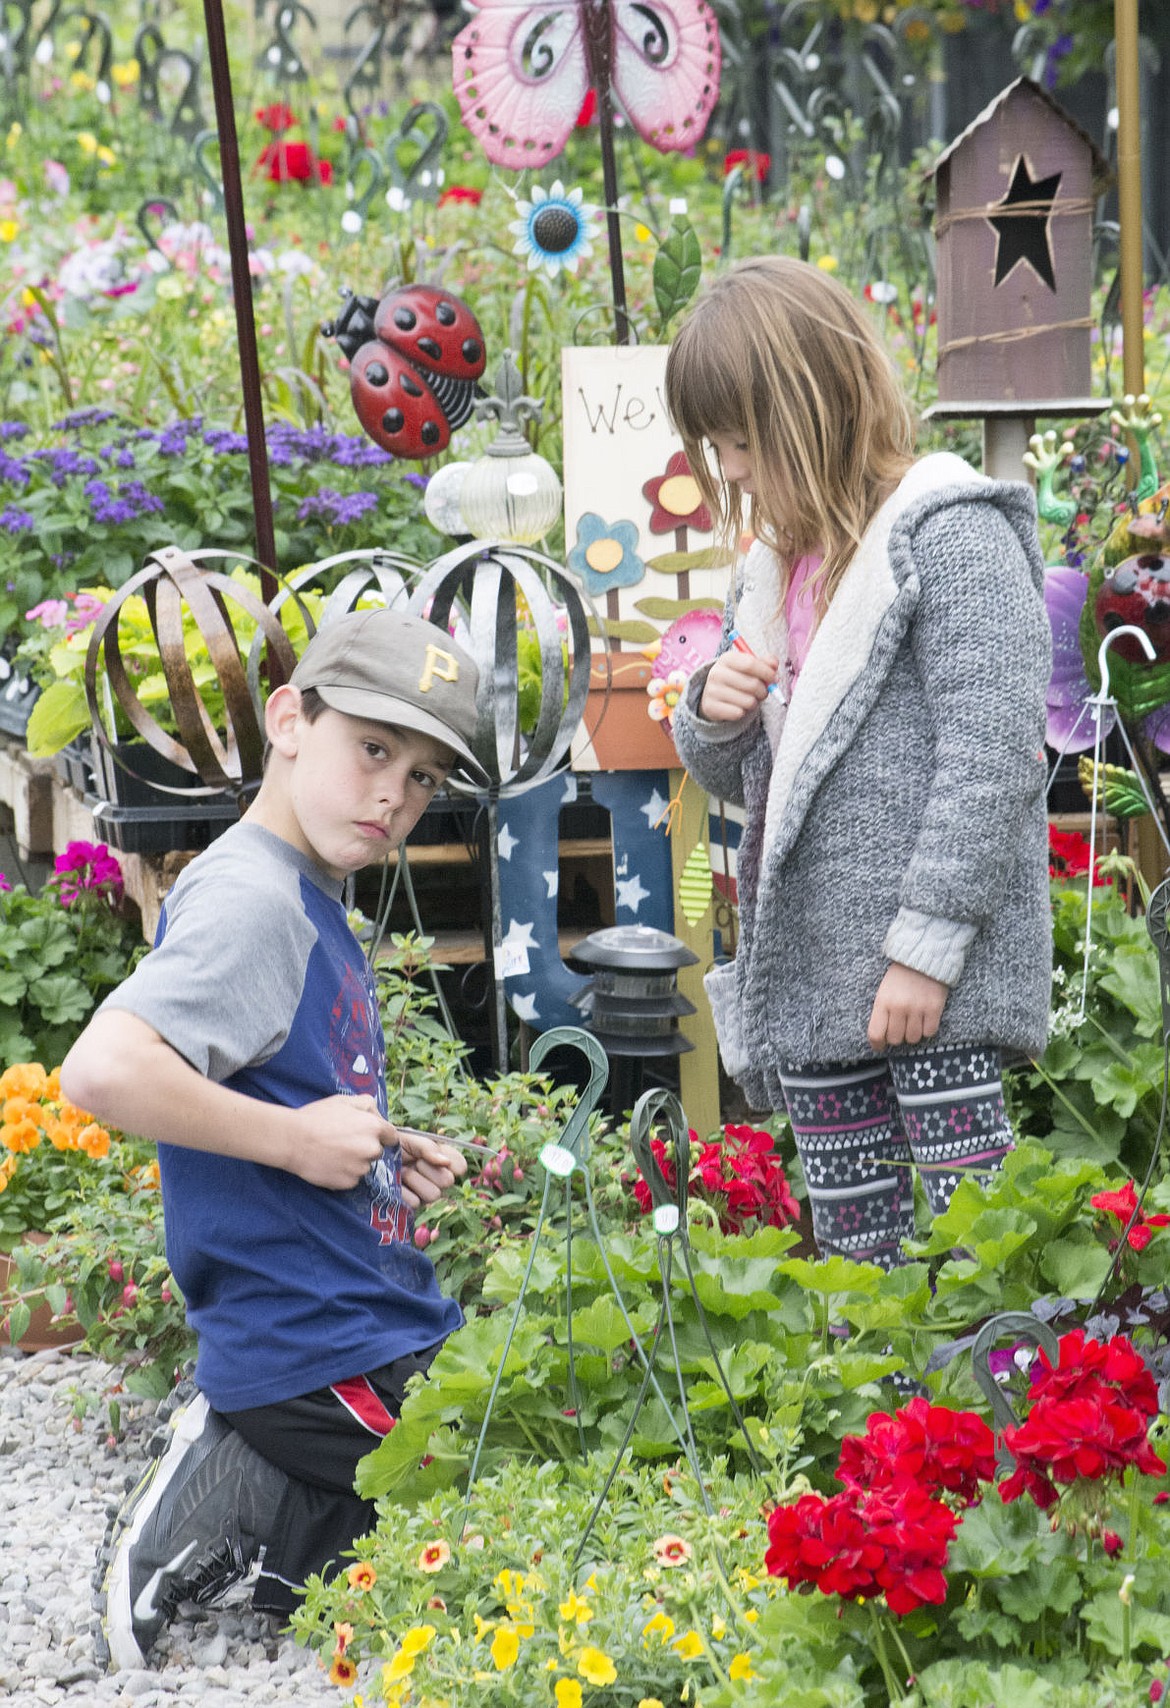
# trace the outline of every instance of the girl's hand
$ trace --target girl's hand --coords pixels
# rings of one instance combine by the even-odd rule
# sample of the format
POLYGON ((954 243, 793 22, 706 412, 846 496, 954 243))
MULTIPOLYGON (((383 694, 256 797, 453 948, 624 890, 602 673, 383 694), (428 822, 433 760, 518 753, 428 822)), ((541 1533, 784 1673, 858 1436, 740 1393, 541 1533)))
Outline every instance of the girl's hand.
POLYGON ((467 1171, 467 1160, 457 1149, 443 1144, 441 1138, 413 1132, 396 1132, 402 1151, 402 1196, 408 1207, 414 1210, 434 1202, 467 1171))
POLYGON ((780 662, 774 657, 742 652, 733 647, 717 658, 710 668, 699 704, 699 715, 711 722, 738 721, 759 706, 766 697, 769 685, 776 680, 780 662))
POLYGON ((897 962, 890 965, 879 987, 867 1029, 868 1041, 876 1052, 902 1043, 914 1045, 932 1037, 937 1033, 950 986, 897 962))

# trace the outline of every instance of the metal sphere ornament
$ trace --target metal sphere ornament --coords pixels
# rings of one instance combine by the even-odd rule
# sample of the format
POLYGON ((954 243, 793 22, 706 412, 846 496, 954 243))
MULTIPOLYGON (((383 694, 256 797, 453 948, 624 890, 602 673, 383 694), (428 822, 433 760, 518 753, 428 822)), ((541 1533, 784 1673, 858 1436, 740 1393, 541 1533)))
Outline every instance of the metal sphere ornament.
POLYGON ((470 462, 460 460, 447 463, 430 476, 423 497, 423 506, 427 519, 435 530, 442 535, 458 538, 466 535, 469 531, 464 521, 461 508, 461 492, 463 483, 472 466, 470 462))
POLYGON ((496 394, 475 403, 476 418, 494 417, 500 426, 496 437, 465 475, 459 488, 459 505, 466 531, 478 539, 532 545, 543 538, 560 517, 563 497, 560 479, 547 460, 532 450, 521 428, 525 420, 539 421, 543 410, 539 400, 523 395, 522 380, 511 351, 505 351, 495 375, 496 394))
POLYGON ((107 729, 109 696, 147 746, 193 777, 191 787, 171 787, 148 777, 152 787, 185 800, 229 791, 240 798, 258 785, 263 772, 264 724, 261 697, 251 688, 230 613, 235 605, 255 623, 267 649, 270 689, 289 679, 296 664, 295 652, 275 613, 256 594, 224 572, 199 567, 209 559, 252 564, 243 554, 216 550, 186 553, 174 545, 150 553, 145 566, 111 597, 96 620, 85 658, 85 690, 94 736, 124 770, 136 774, 117 747, 116 730, 107 729), (126 601, 138 594, 144 599, 177 732, 172 736, 142 704, 128 675, 121 651, 120 622, 126 601), (184 631, 184 609, 189 613, 215 674, 223 702, 223 734, 213 720, 196 681, 184 631), (102 681, 110 692, 98 692, 102 681))
POLYGON ((425 459, 446 449, 452 434, 471 416, 477 382, 486 367, 484 336, 477 318, 462 299, 440 287, 418 283, 392 288, 380 299, 348 293, 340 317, 321 326, 322 336, 335 339, 350 362, 351 397, 362 428, 381 448, 405 460, 425 459))

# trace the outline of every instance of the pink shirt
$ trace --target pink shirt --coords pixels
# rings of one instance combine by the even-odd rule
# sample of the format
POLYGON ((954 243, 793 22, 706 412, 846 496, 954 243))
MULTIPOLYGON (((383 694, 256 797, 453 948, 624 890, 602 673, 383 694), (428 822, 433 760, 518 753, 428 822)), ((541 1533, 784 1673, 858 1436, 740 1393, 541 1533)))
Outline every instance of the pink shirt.
POLYGON ((789 698, 804 662, 819 620, 815 602, 815 591, 810 582, 823 561, 822 555, 810 554, 799 559, 793 567, 785 593, 785 610, 788 632, 788 648, 785 673, 789 698))

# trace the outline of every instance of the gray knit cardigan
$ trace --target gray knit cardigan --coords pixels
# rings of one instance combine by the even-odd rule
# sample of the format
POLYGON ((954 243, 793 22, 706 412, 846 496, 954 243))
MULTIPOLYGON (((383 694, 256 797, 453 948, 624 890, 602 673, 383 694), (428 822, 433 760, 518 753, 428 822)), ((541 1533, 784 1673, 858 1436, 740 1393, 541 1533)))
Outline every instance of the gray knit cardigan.
MULTIPOLYGON (((757 1109, 782 1107, 779 1064, 806 1066, 873 1059, 865 1033, 878 985, 894 959, 940 979, 951 987, 934 1045, 991 1045, 1037 1055, 1046 1042, 1051 960, 1043 742, 1051 650, 1033 497, 1026 485, 989 481, 947 452, 917 462, 871 524, 813 639, 788 706, 777 693, 740 723, 712 723, 697 714, 708 667, 695 674, 673 718, 673 736, 685 768, 711 793, 746 807, 746 825, 738 859, 740 933, 735 961, 714 969, 706 980, 725 1065, 757 1109)), ((785 657, 787 639, 775 555, 757 541, 742 566, 734 620, 755 650, 785 657)))

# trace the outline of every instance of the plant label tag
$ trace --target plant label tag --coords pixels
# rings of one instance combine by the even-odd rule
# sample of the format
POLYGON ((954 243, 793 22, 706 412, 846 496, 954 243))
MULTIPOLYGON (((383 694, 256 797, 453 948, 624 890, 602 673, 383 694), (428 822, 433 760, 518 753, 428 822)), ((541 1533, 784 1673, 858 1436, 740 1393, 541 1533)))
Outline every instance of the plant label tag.
POLYGON ((500 944, 496 951, 496 974, 500 979, 526 975, 531 971, 527 947, 524 943, 505 943, 500 944))
POLYGON ((560 1178, 568 1178, 576 1167, 577 1159, 571 1151, 561 1145, 551 1142, 543 1146, 539 1154, 539 1160, 546 1171, 560 1178))

